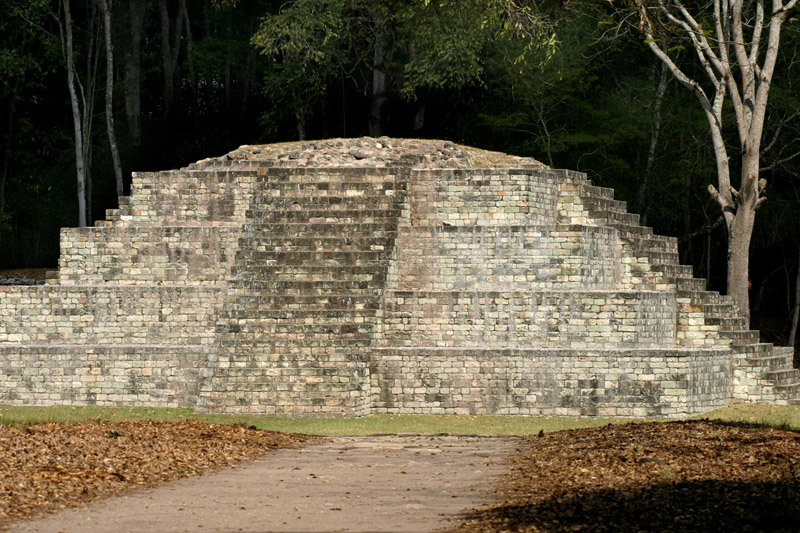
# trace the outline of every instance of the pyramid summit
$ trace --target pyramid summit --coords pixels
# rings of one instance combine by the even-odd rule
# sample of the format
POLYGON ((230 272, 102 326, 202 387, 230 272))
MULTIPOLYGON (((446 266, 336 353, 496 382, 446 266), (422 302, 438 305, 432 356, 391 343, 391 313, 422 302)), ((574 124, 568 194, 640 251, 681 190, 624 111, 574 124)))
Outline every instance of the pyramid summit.
POLYGON ((134 174, 131 194, 94 227, 62 229, 59 268, 43 286, 0 286, 0 403, 23 405, 73 404, 188 407, 207 412, 307 416, 359 416, 374 413, 493 414, 593 416, 687 416, 738 401, 793 402, 799 397, 800 377, 791 364, 793 350, 759 342, 728 298, 705 290, 705 280, 692 278, 692 268, 678 264, 677 240, 652 234, 608 189, 593 186, 582 173, 552 169, 534 160, 433 140, 359 138, 249 146, 175 170, 134 174))

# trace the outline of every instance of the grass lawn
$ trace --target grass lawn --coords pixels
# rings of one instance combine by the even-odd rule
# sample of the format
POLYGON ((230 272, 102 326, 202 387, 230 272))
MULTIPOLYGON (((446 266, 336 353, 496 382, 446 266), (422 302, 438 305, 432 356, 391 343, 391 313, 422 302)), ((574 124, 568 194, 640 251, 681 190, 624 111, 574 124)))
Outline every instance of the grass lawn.
MULTIPOLYGON (((74 406, 24 407, 0 405, 0 424, 34 424, 46 422, 77 422, 97 420, 115 421, 144 419, 170 421, 196 420, 221 424, 241 423, 275 431, 320 435, 361 435, 387 433, 415 433, 434 434, 438 433, 488 435, 525 435, 539 433, 626 423, 642 419, 550 417, 490 416, 376 415, 359 418, 303 418, 213 415, 196 414, 190 409, 145 408, 141 407, 90 407, 74 406)), ((800 430, 800 406, 773 406, 757 404, 736 404, 694 417, 736 421, 796 430, 800 430)))

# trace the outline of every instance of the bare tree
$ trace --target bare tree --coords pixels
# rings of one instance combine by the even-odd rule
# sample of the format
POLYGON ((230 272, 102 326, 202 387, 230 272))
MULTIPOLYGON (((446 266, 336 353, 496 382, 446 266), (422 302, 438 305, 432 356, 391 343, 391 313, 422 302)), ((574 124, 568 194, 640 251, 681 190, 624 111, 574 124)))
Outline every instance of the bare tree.
POLYGON ((123 196, 123 178, 119 153, 114 125, 113 105, 114 67, 113 49, 111 29, 111 6, 112 0, 98 0, 98 4, 103 16, 103 20, 106 60, 105 114, 106 118, 107 134, 109 141, 116 181, 116 191, 118 196, 123 196))
POLYGON ((798 269, 795 284, 795 292, 794 305, 791 324, 788 345, 793 347, 795 344, 798 327, 800 320, 800 254, 798 260, 798 269))
POLYGON ((140 0, 129 0, 128 9, 128 20, 129 44, 125 53, 125 107, 128 126, 134 146, 139 147, 141 143, 141 40, 146 3, 140 0))
POLYGON ((666 66, 677 80, 696 95, 708 120, 717 167, 717 186, 709 185, 708 190, 721 209, 728 231, 728 258, 727 287, 749 324, 749 248, 754 226, 756 209, 767 199, 762 195, 767 182, 759 178, 761 148, 768 98, 779 50, 782 25, 799 0, 752 0, 713 0, 709 2, 693 3, 688 7, 679 0, 629 0, 628 6, 634 8, 623 14, 633 17, 649 48, 666 66), (723 136, 723 106, 727 100, 731 105, 739 140, 740 176, 738 189, 732 185, 728 147, 723 136), (694 79, 676 61, 670 47, 676 38, 687 44, 705 76, 694 79))
POLYGON ((174 81, 183 33, 185 14, 185 0, 179 0, 179 4, 178 11, 176 15, 175 31, 173 35, 173 44, 170 43, 171 26, 167 0, 159 0, 159 9, 161 24, 161 44, 162 66, 164 81, 164 117, 169 117, 174 100, 174 81))
POLYGON ((80 227, 87 227, 87 180, 91 124, 91 94, 88 99, 75 65, 74 50, 73 24, 69 0, 62 0, 60 5, 64 20, 58 17, 62 48, 65 59, 67 71, 67 79, 73 120, 74 138, 74 146, 76 161, 76 171, 79 223, 80 227))

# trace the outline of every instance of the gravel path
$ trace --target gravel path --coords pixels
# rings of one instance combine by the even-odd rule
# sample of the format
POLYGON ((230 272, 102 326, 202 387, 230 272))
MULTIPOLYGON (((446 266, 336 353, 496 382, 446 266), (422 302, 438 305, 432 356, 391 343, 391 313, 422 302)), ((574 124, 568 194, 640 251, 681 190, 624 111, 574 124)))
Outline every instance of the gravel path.
POLYGON ((254 461, 198 478, 187 478, 153 490, 145 490, 95 503, 84 509, 66 510, 39 520, 18 523, 8 531, 27 532, 248 531, 314 532, 345 531, 351 532, 382 531, 424 532, 457 525, 458 513, 488 501, 493 483, 507 470, 507 460, 517 441, 511 438, 404 435, 395 436, 337 437, 300 449, 279 450, 254 461))

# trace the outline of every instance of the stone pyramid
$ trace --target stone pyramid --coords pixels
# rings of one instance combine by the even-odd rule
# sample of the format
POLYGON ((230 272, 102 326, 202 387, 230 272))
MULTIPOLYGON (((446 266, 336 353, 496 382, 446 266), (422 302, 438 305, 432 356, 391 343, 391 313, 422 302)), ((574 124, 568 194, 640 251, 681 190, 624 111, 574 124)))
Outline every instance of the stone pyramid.
POLYGON ((705 281, 693 278, 691 267, 679 265, 676 239, 655 235, 607 189, 592 186, 582 173, 549 169, 537 161, 437 141, 362 138, 243 147, 223 157, 201 161, 180 170, 134 174, 131 194, 94 227, 62 229, 59 268, 43 286, 0 286, 0 403, 23 405, 78 404, 129 406, 192 407, 205 412, 309 416, 357 416, 380 413, 654 416, 683 417, 738 401, 789 403, 800 398, 800 377, 792 365, 792 349, 759 342, 758 332, 743 330, 744 321, 728 298, 705 290, 705 281))

